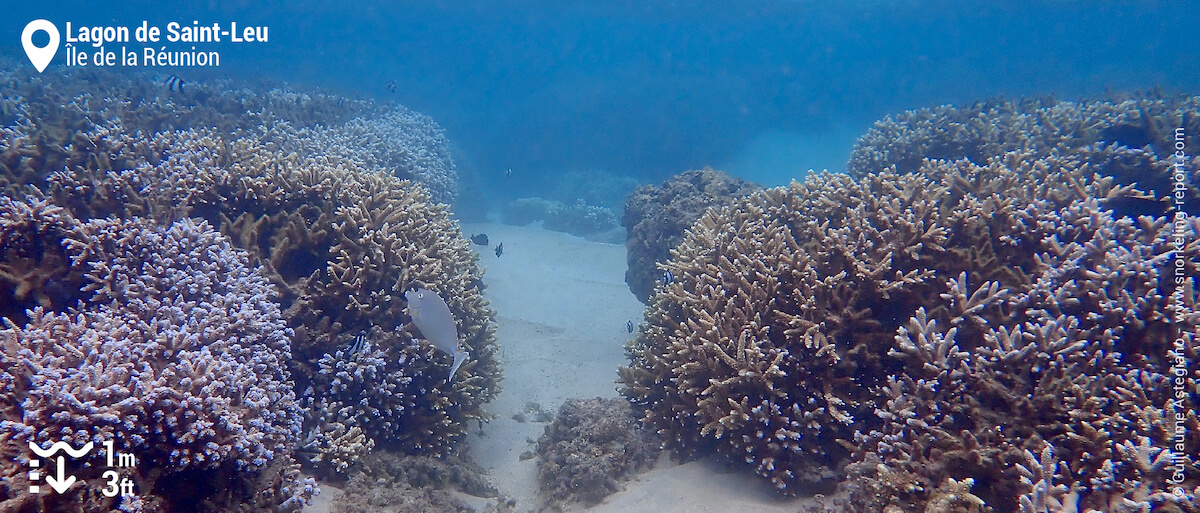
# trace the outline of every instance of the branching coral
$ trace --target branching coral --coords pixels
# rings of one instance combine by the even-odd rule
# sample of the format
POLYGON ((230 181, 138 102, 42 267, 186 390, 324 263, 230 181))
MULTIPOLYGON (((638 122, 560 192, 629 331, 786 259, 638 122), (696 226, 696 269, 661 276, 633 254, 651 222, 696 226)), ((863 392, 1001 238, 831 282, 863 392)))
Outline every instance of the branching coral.
POLYGON ((148 216, 168 220, 186 216, 206 218, 234 240, 280 289, 285 318, 295 331, 293 370, 303 389, 314 386, 314 400, 334 409, 362 403, 362 410, 331 420, 359 428, 375 442, 410 450, 450 451, 469 420, 486 418, 480 407, 497 393, 500 374, 495 356, 492 314, 480 294, 481 269, 444 205, 433 203, 422 187, 365 167, 359 161, 337 155, 298 154, 284 151, 276 141, 303 139, 303 134, 282 123, 228 143, 211 132, 186 131, 162 133, 140 140, 117 128, 102 137, 123 150, 116 154, 133 165, 119 172, 80 167, 54 174, 50 180, 52 196, 82 212, 148 216), (470 357, 461 369, 466 378, 444 383, 445 371, 431 371, 431 367, 449 365, 432 347, 409 344, 418 334, 405 313, 404 291, 417 287, 431 288, 447 299, 470 357), (362 330, 374 330, 373 347, 381 352, 378 372, 355 388, 337 389, 317 361, 353 341, 362 330), (363 403, 359 391, 366 391, 379 401, 363 403))
POLYGON ((329 422, 323 420, 311 430, 297 451, 307 457, 308 461, 316 471, 326 476, 333 474, 344 474, 356 469, 357 465, 374 449, 374 441, 369 438, 357 427, 347 427, 339 422, 329 422))
MULTIPOLYGON (((818 174, 803 184, 765 191, 701 218, 689 231, 666 266, 677 278, 654 297, 643 327, 627 349, 631 365, 621 370, 622 391, 674 448, 685 453, 710 448, 747 462, 786 493, 796 493, 805 481, 839 476, 849 511, 927 511, 1017 510, 1019 496, 1033 492, 1015 466, 1049 445, 1061 459, 1059 481, 1078 491, 1079 504, 1098 509, 1113 501, 1171 502, 1184 508, 1192 499, 1166 499, 1161 470, 1138 463, 1131 446, 1158 454, 1171 438, 1158 424, 1170 416, 1165 386, 1171 314, 1162 273, 1171 252, 1166 219, 1116 217, 1105 204, 1141 193, 1100 174, 1091 162, 1076 155, 1011 153, 980 166, 969 161, 925 163, 920 174, 874 173, 855 178, 818 174)), ((1195 220, 1182 228, 1192 242, 1177 251, 1197 255, 1195 220)), ((1184 338, 1194 338, 1196 319, 1183 318, 1184 338)), ((1187 277, 1197 275, 1195 260, 1182 260, 1187 277)), ((1185 426, 1196 424, 1194 413, 1185 413, 1185 426)))
MULTIPOLYGON (((454 450, 469 421, 487 418, 481 405, 497 394, 500 371, 495 357, 493 315, 481 295, 481 270, 445 206, 433 202, 428 189, 401 176, 423 180, 439 195, 452 198, 456 178, 444 134, 429 117, 368 101, 284 90, 254 91, 217 80, 168 88, 152 75, 118 76, 92 69, 0 82, 0 280, 0 313, 9 319, 3 334, 9 395, 0 402, 9 457, 22 440, 52 436, 75 442, 112 438, 144 464, 127 473, 145 495, 119 505, 125 509, 291 510, 313 491, 310 483, 297 483, 292 451, 303 427, 313 434, 312 462, 345 472, 375 445, 443 455, 454 450), (446 298, 470 356, 452 385, 444 380, 449 361, 418 337, 406 314, 403 292, 415 287, 429 288, 446 298), (362 331, 370 332, 370 357, 346 349, 362 331), (305 390, 304 406, 328 410, 301 418, 293 390, 305 390), (188 480, 214 484, 178 486, 188 480), (348 365, 371 373, 347 373, 348 365), (72 392, 54 395, 55 386, 72 392)), ((27 508, 45 498, 20 492, 29 483, 20 477, 3 482, 5 507, 27 508)), ((111 509, 115 503, 88 487, 79 503, 87 509, 111 509)), ((21 470, 4 466, 5 478, 21 470)))
POLYGON ((257 128, 285 122, 297 128, 302 137, 281 142, 287 150, 303 153, 334 152, 376 170, 425 184, 437 201, 449 203, 456 197, 458 177, 443 130, 431 118, 398 106, 383 105, 371 100, 346 98, 325 93, 281 89, 255 90, 224 80, 188 82, 186 92, 163 86, 163 76, 151 74, 120 74, 88 67, 0 83, 0 118, 12 118, 0 126, 0 190, 29 195, 28 185, 44 190, 46 176, 62 168, 87 167, 118 171, 132 167, 118 160, 117 149, 107 147, 87 134, 116 122, 130 135, 152 136, 163 132, 202 130, 233 139, 257 132, 257 128))
POLYGON ((710 208, 726 206, 736 199, 760 190, 759 186, 729 176, 722 172, 707 168, 684 172, 658 186, 650 185, 639 188, 628 196, 621 222, 627 231, 628 265, 625 280, 632 292, 643 302, 648 302, 663 274, 659 267, 670 258, 670 250, 682 240, 685 231, 710 208))
POLYGON ((12 299, 0 303, 0 315, 20 323, 26 320, 25 311, 38 306, 48 311, 62 311, 77 302, 82 282, 81 269, 71 267, 66 249, 62 247, 61 241, 78 228, 78 222, 61 208, 42 200, 17 201, 7 197, 0 197, 0 297, 12 299))
MULTIPOLYGON (((1015 101, 996 100, 960 107, 946 105, 905 112, 879 121, 858 140, 847 167, 851 174, 860 175, 877 172, 894 165, 899 172, 916 172, 926 159, 967 160, 980 164, 1007 152, 1022 151, 1041 157, 1052 154, 1073 155, 1088 161, 1103 175, 1113 177, 1121 184, 1137 184, 1140 189, 1164 197, 1171 191, 1170 168, 1177 143, 1189 148, 1200 146, 1200 118, 1194 115, 1200 105, 1200 97, 1160 97, 1111 101, 1059 101, 1049 98, 1015 101)), ((1200 211, 1200 198, 1194 185, 1200 182, 1200 169, 1190 165, 1185 209, 1195 214, 1200 211)), ((1162 215, 1167 205, 1143 202, 1127 206, 1135 212, 1162 215)))
MULTIPOLYGON (((84 303, 62 314, 33 309, 25 326, 8 323, 0 333, 4 397, 0 435, 9 464, 3 467, 5 479, 24 474, 28 442, 66 441, 74 446, 111 441, 119 451, 134 455, 140 466, 128 476, 137 483, 140 501, 160 507, 178 507, 177 501, 205 500, 215 509, 242 503, 279 511, 296 509, 304 492, 289 453, 300 428, 300 414, 286 365, 290 355, 290 330, 286 328, 267 280, 247 266, 246 256, 205 224, 184 220, 165 228, 140 218, 126 220, 107 219, 84 222, 58 239, 86 280, 84 303), (189 497, 170 484, 186 475, 199 479, 237 478, 259 483, 260 488, 219 490, 200 487, 189 497)), ((48 507, 93 493, 81 486, 68 495, 5 495, 6 501, 42 501, 48 507)), ((102 464, 82 468, 78 477, 98 484, 102 464)), ((113 508, 112 499, 96 508, 113 508)))
MULTIPOLYGON (((1176 415, 1168 400, 1165 328, 1171 324, 1157 271, 1170 254, 1162 222, 1143 217, 1138 227, 1128 218, 1115 219, 1093 199, 1083 199, 1053 213, 1039 212, 1025 226, 1026 237, 1040 240, 1045 251, 1036 255, 1039 264, 1033 286, 1001 303, 1005 315, 989 316, 982 344, 971 353, 959 351, 951 372, 892 380, 886 408, 880 411, 887 427, 857 440, 878 454, 862 460, 883 462, 887 465, 855 464, 851 470, 879 480, 883 473, 905 472, 913 478, 906 486, 919 491, 944 476, 973 475, 982 483, 973 491, 998 510, 1017 509, 1017 496, 1026 490, 1018 506, 1029 511, 1058 511, 1066 505, 1106 511, 1122 503, 1139 508, 1167 502, 1186 508, 1194 498, 1172 496, 1161 488, 1167 477, 1162 461, 1173 435, 1165 430, 1163 419, 1176 415)), ((923 340, 943 339, 954 332, 925 321, 921 310, 896 339, 901 348, 912 347, 911 332, 923 340)), ((905 351, 927 369, 938 368, 935 352, 919 355, 905 351)), ((1188 429, 1197 424, 1194 413, 1178 412, 1188 429)), ((1027 215, 1045 206, 1036 202, 1023 212, 1027 215)), ((1195 322, 1183 324, 1194 333, 1195 322)), ((897 497, 907 488, 895 487, 897 497)))
MULTIPOLYGON (((340 143, 351 149, 350 155, 359 156, 369 167, 381 169, 385 172, 401 178, 409 178, 424 185, 430 192, 433 200, 443 203, 452 203, 457 196, 457 175, 444 132, 430 117, 398 107, 378 117, 353 119, 341 127, 330 131, 328 137, 332 142, 340 143)), ((324 143, 321 137, 312 137, 313 142, 324 143)))

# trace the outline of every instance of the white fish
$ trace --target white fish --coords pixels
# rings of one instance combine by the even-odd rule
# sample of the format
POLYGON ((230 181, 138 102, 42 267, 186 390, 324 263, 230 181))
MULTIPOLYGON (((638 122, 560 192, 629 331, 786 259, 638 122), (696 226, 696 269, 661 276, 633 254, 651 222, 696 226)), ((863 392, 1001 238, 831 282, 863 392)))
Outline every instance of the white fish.
POLYGON ((435 293, 427 289, 420 288, 404 293, 408 303, 408 312, 414 323, 424 337, 438 349, 454 357, 448 380, 452 381, 459 367, 468 356, 468 352, 460 347, 458 336, 454 319, 445 301, 435 293))

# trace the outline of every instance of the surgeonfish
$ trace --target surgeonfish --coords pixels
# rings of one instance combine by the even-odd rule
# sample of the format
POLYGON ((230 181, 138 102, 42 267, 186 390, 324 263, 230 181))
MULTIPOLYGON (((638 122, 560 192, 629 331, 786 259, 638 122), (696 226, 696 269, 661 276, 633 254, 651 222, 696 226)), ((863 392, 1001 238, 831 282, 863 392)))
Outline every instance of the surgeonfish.
POLYGON ((479 235, 472 234, 470 239, 473 243, 477 245, 488 246, 489 242, 488 236, 485 234, 477 234, 479 235))
POLYGON ((496 257, 500 257, 503 253, 504 249, 504 247, 503 243, 500 243, 495 249, 495 253, 496 257))
POLYGON ((408 312, 414 323, 424 337, 438 349, 452 356, 453 362, 447 381, 451 383, 458 369, 468 356, 468 352, 460 347, 455 321, 445 301, 432 291, 422 288, 418 288, 405 293, 405 297, 408 303, 408 312))

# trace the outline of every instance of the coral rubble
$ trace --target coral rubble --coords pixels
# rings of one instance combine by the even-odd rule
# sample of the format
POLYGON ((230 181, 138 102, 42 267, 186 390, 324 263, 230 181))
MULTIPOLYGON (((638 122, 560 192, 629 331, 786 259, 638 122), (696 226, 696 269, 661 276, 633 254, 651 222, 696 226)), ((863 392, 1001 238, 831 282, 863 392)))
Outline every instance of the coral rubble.
MULTIPOLYGON (((1175 442, 1166 420, 1178 418, 1190 447, 1200 442, 1196 413, 1172 407, 1169 383, 1172 358, 1195 359, 1200 316, 1177 315, 1171 295, 1194 305, 1197 260, 1173 255, 1197 255, 1200 222, 1190 217, 1177 227, 1166 218, 1118 216, 1106 204, 1144 193, 1100 173, 1095 163, 1075 154, 1012 152, 979 164, 968 161, 926 161, 914 174, 887 170, 857 176, 818 174, 801 183, 757 193, 722 209, 709 211, 689 230, 665 266, 676 278, 653 297, 644 323, 626 349, 631 363, 620 371, 621 391, 674 449, 685 454, 713 450, 745 462, 787 495, 839 482, 840 507, 852 511, 1043 511, 1057 500, 1099 510, 1145 511, 1160 504, 1194 512, 1198 482, 1194 476, 1167 491, 1166 454, 1175 442), (1185 278, 1177 288, 1167 277, 1168 262, 1180 264, 1185 278), (1175 232, 1187 241, 1178 247, 1170 242, 1175 232)), ((1200 475, 1196 459, 1177 454, 1188 476, 1200 475)), ((1200 369, 1188 369, 1189 379, 1200 379, 1200 369)))
POLYGON ((621 223, 627 230, 628 267, 625 280, 632 292, 644 303, 648 302, 663 274, 659 266, 668 260, 670 250, 683 239, 684 232, 709 208, 728 205, 734 200, 760 190, 759 186, 746 182, 710 168, 684 172, 657 186, 649 185, 639 188, 628 197, 621 223))
POLYGON ((620 399, 571 399, 562 405, 554 419, 537 442, 538 470, 542 491, 551 506, 578 501, 590 506, 598 503, 605 497, 620 490, 620 483, 632 475, 653 465, 659 453, 660 443, 653 433, 639 426, 628 402, 620 399))
POLYGON ((450 491, 455 491, 481 498, 496 498, 499 492, 483 475, 483 470, 457 455, 446 458, 410 455, 399 455, 378 451, 362 461, 362 469, 352 474, 347 481, 346 493, 334 502, 333 511, 340 513, 381 512, 398 513, 457 512, 468 513, 474 511, 450 491))
POLYGON ((504 206, 501 213, 506 224, 523 225, 538 222, 546 229, 568 233, 599 242, 618 243, 625 239, 625 234, 619 223, 620 212, 628 193, 637 187, 637 181, 631 177, 621 176, 602 170, 581 171, 575 170, 557 174, 551 184, 537 190, 542 195, 519 197, 504 206))
POLYGON ((585 204, 581 198, 571 205, 553 200, 548 200, 538 197, 530 197, 516 199, 505 207, 503 214, 506 224, 523 225, 541 221, 546 229, 584 236, 610 231, 619 228, 615 215, 609 208, 585 204))

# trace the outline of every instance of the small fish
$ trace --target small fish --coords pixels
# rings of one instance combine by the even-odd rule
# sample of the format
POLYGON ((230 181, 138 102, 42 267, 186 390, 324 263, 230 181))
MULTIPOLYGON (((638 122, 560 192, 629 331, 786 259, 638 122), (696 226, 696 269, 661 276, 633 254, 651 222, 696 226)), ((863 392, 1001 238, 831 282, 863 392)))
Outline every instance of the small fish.
POLYGON ((631 320, 627 320, 626 328, 628 333, 633 333, 634 329, 634 325, 631 320))
POLYGON ((185 81, 182 79, 174 75, 170 75, 164 82, 164 84, 168 85, 169 90, 173 91, 177 90, 178 92, 183 93, 185 81))
POLYGON ((506 177, 507 177, 511 178, 512 174, 512 169, 510 168, 508 168, 506 172, 506 177))
POLYGON ((495 249, 495 253, 496 257, 500 257, 503 253, 503 243, 500 243, 495 249))
POLYGON ((345 348, 348 350, 348 356, 352 357, 360 354, 364 354, 370 351, 371 346, 368 333, 365 329, 345 348))
POLYGON ((670 270, 666 270, 663 276, 660 281, 664 286, 672 284, 674 281, 674 276, 670 270))
POLYGON ((421 288, 405 292, 409 314, 413 322, 427 340, 438 349, 452 356, 453 361, 447 381, 451 383, 458 369, 468 356, 468 352, 459 345, 457 330, 453 316, 444 300, 434 292, 421 288))
POLYGON ((485 234, 477 234, 479 235, 472 234, 470 239, 473 243, 477 245, 488 246, 489 244, 488 236, 485 234))
POLYGON ((390 93, 395 93, 397 89, 397 82, 394 80, 390 80, 386 85, 386 86, 390 93))

